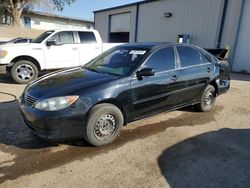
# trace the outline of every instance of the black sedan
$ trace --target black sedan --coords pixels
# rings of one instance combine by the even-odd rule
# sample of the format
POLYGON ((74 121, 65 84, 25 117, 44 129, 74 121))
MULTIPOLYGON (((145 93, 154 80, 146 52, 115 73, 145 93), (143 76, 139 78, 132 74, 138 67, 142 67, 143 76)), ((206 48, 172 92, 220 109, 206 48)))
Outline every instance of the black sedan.
POLYGON ((28 127, 39 136, 43 138, 50 139, 84 138, 93 145, 98 146, 113 142, 119 134, 122 127, 127 124, 134 121, 160 112, 173 110, 187 106, 194 105, 197 110, 205 112, 211 110, 214 106, 216 97, 221 94, 227 92, 230 86, 230 78, 228 72, 228 64, 222 63, 215 57, 203 49, 196 46, 191 45, 167 43, 138 43, 136 44, 126 44, 113 48, 94 59, 84 66, 58 71, 44 76, 28 85, 19 100, 19 106, 25 122, 28 127))

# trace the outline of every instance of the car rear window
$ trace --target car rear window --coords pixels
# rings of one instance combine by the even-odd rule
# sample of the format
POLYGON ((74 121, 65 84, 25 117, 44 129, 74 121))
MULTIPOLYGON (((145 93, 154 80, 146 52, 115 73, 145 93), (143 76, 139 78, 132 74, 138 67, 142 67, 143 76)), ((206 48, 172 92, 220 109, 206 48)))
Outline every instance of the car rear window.
POLYGON ((94 33, 92 32, 77 32, 79 33, 80 41, 81 44, 85 44, 88 43, 86 44, 92 43, 96 43, 96 39, 94 33))

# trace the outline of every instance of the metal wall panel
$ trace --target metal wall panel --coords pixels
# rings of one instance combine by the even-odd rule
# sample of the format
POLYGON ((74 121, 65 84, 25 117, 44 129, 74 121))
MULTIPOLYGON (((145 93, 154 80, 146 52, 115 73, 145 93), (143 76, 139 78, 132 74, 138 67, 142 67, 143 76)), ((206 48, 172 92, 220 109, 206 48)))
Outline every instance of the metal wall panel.
POLYGON ((191 43, 207 48, 215 48, 217 43, 218 31, 221 20, 223 5, 223 0, 164 0, 160 1, 157 1, 140 5, 139 13, 138 36, 138 41, 157 41, 164 42, 162 41, 177 42, 177 35, 187 33, 191 35, 191 43), (172 17, 168 18, 164 17, 164 13, 169 12, 173 14, 172 17))
POLYGON ((239 33, 236 45, 235 53, 234 58, 232 70, 238 72, 246 72, 250 73, 250 2, 249 0, 245 0, 242 16, 241 22, 240 24, 239 33))

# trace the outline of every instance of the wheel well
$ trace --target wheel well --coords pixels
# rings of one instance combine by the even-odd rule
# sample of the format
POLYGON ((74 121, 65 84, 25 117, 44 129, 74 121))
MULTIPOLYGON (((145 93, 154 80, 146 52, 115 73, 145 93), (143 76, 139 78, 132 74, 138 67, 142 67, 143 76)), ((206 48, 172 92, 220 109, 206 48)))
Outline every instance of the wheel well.
POLYGON ((35 64, 39 71, 41 70, 41 68, 39 62, 34 58, 30 56, 19 56, 15 58, 10 62, 14 63, 21 60, 26 60, 31 62, 35 64))
POLYGON ((209 84, 213 86, 215 88, 216 96, 218 95, 218 86, 216 82, 216 80, 214 80, 209 83, 209 84))
POLYGON ((105 103, 108 103, 114 105, 119 108, 123 115, 124 119, 124 125, 127 125, 127 112, 125 107, 119 102, 114 99, 110 99, 106 100, 99 102, 92 107, 92 108, 97 105, 105 103))

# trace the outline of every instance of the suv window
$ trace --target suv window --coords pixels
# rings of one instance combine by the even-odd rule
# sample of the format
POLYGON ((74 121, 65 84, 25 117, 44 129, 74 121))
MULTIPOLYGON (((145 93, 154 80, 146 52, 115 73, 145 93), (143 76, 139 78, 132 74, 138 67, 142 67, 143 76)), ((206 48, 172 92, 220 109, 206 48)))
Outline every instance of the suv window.
POLYGON ((209 62, 207 58, 197 50, 194 49, 194 48, 186 46, 177 46, 177 48, 181 64, 182 67, 186 67, 196 65, 207 63, 209 62))
POLYGON ((78 32, 79 34, 80 39, 80 43, 84 44, 89 43, 87 44, 92 43, 96 43, 96 39, 94 33, 92 32, 78 32))
POLYGON ((150 57, 144 66, 144 67, 153 68, 156 73, 175 69, 175 60, 174 51, 172 47, 166 47, 168 48, 164 48, 157 51, 150 57))
POLYGON ((72 44, 76 43, 74 41, 73 32, 69 31, 62 31, 64 32, 60 32, 56 34, 53 36, 51 37, 56 40, 56 44, 72 44))

